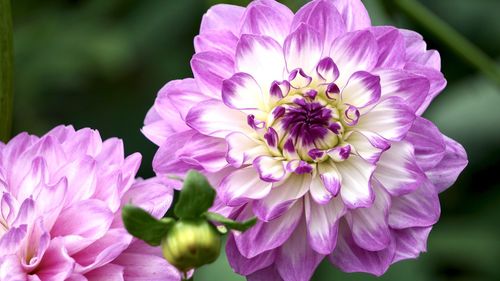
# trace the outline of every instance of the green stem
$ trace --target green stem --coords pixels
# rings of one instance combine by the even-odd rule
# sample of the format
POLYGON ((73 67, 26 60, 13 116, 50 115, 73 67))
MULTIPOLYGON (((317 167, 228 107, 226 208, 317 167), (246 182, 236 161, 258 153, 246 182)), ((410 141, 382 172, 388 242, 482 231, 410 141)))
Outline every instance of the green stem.
POLYGON ((496 63, 491 59, 480 49, 463 36, 416 0, 395 0, 391 1, 405 14, 412 19, 425 28, 433 34, 453 51, 474 67, 481 71, 491 79, 500 85, 500 69, 496 63))
POLYGON ((13 101, 13 49, 12 26, 12 20, 10 0, 0 0, 0 141, 6 142, 10 138, 12 125, 13 101))

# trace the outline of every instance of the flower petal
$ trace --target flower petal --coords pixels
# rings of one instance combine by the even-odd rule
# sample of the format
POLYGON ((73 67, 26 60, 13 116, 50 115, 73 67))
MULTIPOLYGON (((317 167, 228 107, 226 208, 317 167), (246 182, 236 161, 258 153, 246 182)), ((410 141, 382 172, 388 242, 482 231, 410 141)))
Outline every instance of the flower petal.
POLYGON ((239 25, 236 23, 239 23, 245 11, 245 8, 239 6, 233 5, 223 4, 219 4, 211 7, 204 15, 202 19, 200 30, 200 34, 215 30, 227 30, 231 31, 235 35, 237 35, 239 31, 239 25))
POLYGON ((391 208, 389 214, 389 224, 392 229, 401 229, 411 227, 425 227, 433 225, 439 219, 440 213, 440 207, 438 195, 432 183, 426 181, 421 186, 411 193, 398 197, 393 197, 391 208))
POLYGON ((268 151, 264 144, 253 138, 245 134, 237 132, 235 132, 226 136, 226 140, 228 147, 228 151, 226 157, 228 163, 237 168, 241 167, 244 164, 248 164, 252 163, 257 156, 264 155, 268 154, 268 151))
POLYGON ((298 26, 296 30, 286 37, 283 47, 287 69, 291 71, 299 68, 303 69, 306 73, 311 74, 313 69, 321 59, 323 48, 322 40, 319 33, 307 25, 302 23, 298 26))
POLYGON ((380 251, 368 251, 358 246, 354 241, 351 233, 346 223, 341 223, 339 229, 339 233, 337 245, 333 253, 329 257, 330 262, 345 272, 366 272, 380 277, 388 268, 392 261, 395 254, 395 248, 396 248, 394 239, 392 239, 388 247, 380 251))
POLYGON ((341 174, 342 180, 340 192, 343 202, 351 209, 370 206, 373 203, 374 197, 370 184, 370 180, 373 172, 376 166, 355 155, 350 155, 348 159, 342 162, 336 163, 337 168, 341 174))
POLYGON ((396 141, 402 140, 406 135, 416 117, 412 110, 411 110, 401 98, 392 96, 385 99, 379 103, 369 112, 361 116, 355 130, 363 130, 375 132, 387 140, 396 141))
POLYGON ((428 170, 438 165, 445 155, 446 145, 443 136, 437 127, 430 121, 422 117, 418 116, 409 131, 405 140, 413 145, 415 152, 415 158, 419 166, 424 171, 428 170))
POLYGON ((347 84, 343 89, 341 93, 342 102, 359 108, 363 108, 373 104, 377 102, 380 98, 381 94, 380 77, 376 76, 364 71, 358 71, 351 75, 347 84))
POLYGON ((399 69, 403 67, 406 61, 405 52, 405 44, 404 39, 398 29, 393 27, 387 26, 374 26, 368 30, 375 36, 379 50, 379 56, 377 64, 377 67, 394 68, 399 69))
POLYGON ((186 131, 173 134, 167 138, 163 145, 159 149, 156 153, 153 160, 153 168, 156 173, 166 174, 169 173, 183 173, 187 172, 190 168, 201 168, 195 165, 186 163, 180 160, 176 155, 177 151, 183 147, 185 143, 189 141, 194 134, 197 132, 193 130, 188 130, 190 131, 186 131))
POLYGON ((122 266, 117 265, 109 263, 86 274, 85 277, 93 281, 123 281, 124 267, 122 266))
POLYGON ((74 265, 74 261, 69 255, 64 245, 63 241, 59 237, 52 240, 50 245, 46 252, 42 261, 39 266, 40 270, 37 270, 36 274, 41 280, 54 281, 65 280, 73 273, 74 265))
POLYGON ((181 276, 178 270, 167 262, 162 256, 160 247, 154 248, 139 240, 137 240, 112 263, 125 267, 124 279, 128 281, 141 281, 145 280, 152 281, 163 281, 168 280, 177 281, 181 281, 181 276))
POLYGON ((467 166, 468 162, 466 153, 463 147, 457 142, 443 135, 446 146, 445 154, 442 160, 436 166, 429 170, 425 171, 426 175, 433 184, 438 192, 442 192, 452 185, 456 180, 458 176, 463 170, 467 166))
POLYGON ((236 73, 230 78, 223 81, 222 88, 222 101, 229 107, 234 109, 247 110, 265 109, 264 96, 259 85, 251 75, 244 73, 236 73))
POLYGON ((378 49, 376 41, 372 34, 368 31, 353 31, 345 34, 337 38, 333 43, 330 52, 330 56, 337 65, 340 71, 340 75, 336 82, 341 87, 345 86, 350 76, 357 71, 371 71, 378 61, 378 49))
POLYGON ((288 281, 297 281, 310 280, 315 270, 324 257, 324 255, 317 253, 310 247, 308 242, 304 238, 307 234, 306 225, 303 219, 302 221, 288 240, 279 250, 278 256, 276 260, 276 268, 283 279, 288 281))
POLYGON ((232 132, 247 132, 250 128, 246 122, 247 118, 242 112, 228 108, 221 102, 217 100, 208 100, 208 101, 193 107, 189 112, 186 118, 186 123, 192 128, 205 135, 223 138, 232 132))
POLYGON ((291 30, 295 30, 301 23, 305 23, 320 33, 323 50, 328 51, 332 43, 337 37, 346 32, 346 27, 339 12, 332 1, 326 0, 322 0, 318 1, 312 1, 301 7, 294 17, 291 30))
POLYGON ((401 142, 393 143, 391 147, 387 151, 383 153, 377 165, 374 176, 392 196, 398 196, 409 193, 421 186, 426 179, 425 174, 422 172, 415 159, 413 146, 407 142, 403 141, 401 142))
MULTIPOLYGON (((285 213, 281 216, 269 222, 258 221, 257 224, 248 230, 242 233, 236 232, 233 233, 237 247, 242 255, 247 258, 252 258, 262 253, 283 245, 289 238, 295 230, 302 216, 303 206, 302 200, 297 200, 295 204, 285 213)), ((237 221, 248 219, 253 215, 249 206, 237 217, 237 221)))
MULTIPOLYGON (((238 39, 231 31, 227 30, 211 30, 202 33, 198 35, 194 38, 194 44, 195 52, 198 53, 209 51, 216 52, 221 52, 231 57, 233 57, 235 53, 238 39)), ((226 27, 230 28, 229 26, 226 27)))
POLYGON ((184 162, 194 165, 198 165, 208 172, 215 172, 219 171, 228 165, 226 158, 227 145, 224 139, 211 137, 210 137, 197 133, 191 137, 191 139, 182 145, 185 145, 176 152, 177 157, 184 162))
MULTIPOLYGON (((203 101, 210 99, 211 96, 205 94, 200 91, 195 80, 196 79, 188 78, 181 80, 176 80, 176 83, 168 82, 169 87, 166 86, 161 89, 155 102, 155 106, 159 112, 175 109, 180 116, 182 120, 185 120, 187 114, 192 107, 203 101)), ((170 120, 170 116, 164 116, 164 120, 171 122, 175 122, 174 120, 170 120)), ((220 94, 211 97, 213 98, 220 98, 220 94)), ((182 123, 179 119, 179 123, 182 123)))
POLYGON ((81 201, 75 203, 63 210, 54 225, 51 231, 51 235, 54 237, 60 236, 64 237, 64 244, 69 253, 72 254, 86 247, 98 239, 104 236, 108 230, 113 220, 113 214, 108 208, 104 202, 96 199, 91 199, 87 200, 81 201), (70 238, 69 236, 78 236, 82 238, 76 239, 70 238), (74 218, 80 218, 77 220, 74 218), (65 236, 69 238, 67 240, 65 236))
POLYGON ((269 90, 273 81, 280 81, 284 79, 285 61, 283 55, 283 51, 279 43, 270 37, 255 35, 251 35, 243 34, 238 43, 236 53, 236 71, 250 74, 258 83, 264 92, 269 90))
POLYGON ((444 77, 442 72, 429 67, 426 67, 416 63, 407 63, 404 68, 406 70, 417 75, 424 76, 429 80, 430 84, 429 94, 427 95, 425 100, 415 113, 421 116, 430 104, 433 99, 444 89, 447 83, 446 79, 444 77))
MULTIPOLYGON (((333 196, 337 195, 341 187, 342 176, 337 168, 335 163, 332 161, 325 161, 318 164, 318 172, 324 186, 333 196)), ((318 200, 317 202, 321 204, 318 200)))
POLYGON ((391 235, 388 223, 388 214, 391 202, 390 196, 377 181, 372 180, 372 185, 375 195, 375 199, 373 205, 367 208, 360 208, 353 210, 346 215, 347 221, 351 229, 353 240, 360 247, 369 251, 379 251, 388 247, 391 242, 391 235))
POLYGON ((266 251, 252 258, 245 258, 239 251, 236 244, 234 237, 230 235, 227 240, 226 245, 226 254, 230 265, 235 272, 241 275, 248 275, 267 267, 273 264, 275 260, 276 252, 275 250, 266 251))
POLYGON ((195 54, 191 61, 191 67, 195 78, 202 93, 206 93, 213 97, 220 97, 220 93, 223 80, 229 78, 234 72, 234 62, 232 58, 220 52, 215 52, 209 51, 195 54))
POLYGON ((359 30, 364 28, 371 27, 371 21, 368 12, 363 4, 360 0, 333 0, 332 2, 340 13, 345 24, 347 28, 347 31, 359 30))
POLYGON ((11 281, 26 280, 27 276, 19 261, 19 257, 15 254, 7 255, 2 252, 2 256, 0 256, 0 280, 5 281, 11 281))
POLYGON ((293 17, 293 12, 287 7, 279 2, 268 0, 262 0, 258 1, 254 1, 248 6, 242 19, 240 34, 244 34, 265 35, 276 39, 280 43, 282 43, 288 34, 293 17))
POLYGON ((265 197, 271 191, 272 183, 263 181, 261 180, 257 171, 251 166, 237 170, 226 176, 219 185, 218 192, 222 200, 228 205, 234 206, 242 204, 251 199, 259 199, 265 197))
POLYGON ((414 74, 405 70, 387 69, 383 69, 375 72, 381 79, 380 83, 382 88, 382 97, 397 96, 403 99, 414 112, 420 107, 428 95, 430 87, 430 82, 426 77, 414 74))
POLYGON ((400 260, 417 258, 421 252, 426 252, 427 245, 427 239, 432 227, 415 227, 411 228, 393 230, 393 234, 395 238, 396 242, 396 253, 393 262, 401 261, 400 260))
POLYGON ((346 140, 353 148, 354 152, 365 160, 371 163, 375 163, 378 162, 383 152, 387 150, 390 146, 390 143, 384 139, 373 134, 367 134, 364 132, 353 131, 346 140))
POLYGON ((305 199, 305 215, 307 227, 307 237, 310 247, 320 254, 324 254, 326 255, 332 253, 336 245, 337 240, 338 224, 339 219, 345 214, 346 209, 340 197, 336 197, 326 204, 322 205, 316 203, 308 198, 305 199))
POLYGON ((268 280, 277 281, 284 281, 280 275, 279 274, 274 265, 265 268, 261 270, 255 272, 247 276, 246 276, 248 281, 270 281, 268 280))
POLYGON ((296 201, 304 196, 309 189, 311 182, 311 176, 308 174, 300 175, 292 174, 286 179, 279 183, 274 184, 273 188, 267 196, 260 200, 253 202, 253 211, 258 218, 264 221, 271 221, 282 215, 289 210, 296 201))
POLYGON ((257 170, 260 176, 260 179, 267 182, 276 182, 282 180, 286 173, 285 166, 283 160, 274 158, 274 157, 264 155, 258 157, 253 161, 253 165, 257 170))

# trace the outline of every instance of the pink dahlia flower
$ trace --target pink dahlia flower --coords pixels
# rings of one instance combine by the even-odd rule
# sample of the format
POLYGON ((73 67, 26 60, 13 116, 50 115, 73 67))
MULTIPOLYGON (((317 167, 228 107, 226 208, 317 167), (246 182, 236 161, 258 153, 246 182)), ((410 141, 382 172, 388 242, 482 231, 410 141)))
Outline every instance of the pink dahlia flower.
POLYGON ((228 241, 227 251, 231 267, 251 280, 309 280, 318 264, 325 258, 344 271, 383 274, 391 264, 400 260, 417 257, 426 247, 427 236, 440 215, 438 193, 451 186, 468 162, 462 146, 444 135, 429 121, 421 116, 432 100, 445 86, 446 82, 440 70, 439 52, 426 49, 426 44, 418 33, 387 26, 372 26, 367 12, 360 0, 315 0, 305 5, 295 14, 277 1, 259 0, 245 8, 231 5, 215 5, 203 16, 200 33, 195 39, 195 53, 191 62, 194 78, 169 82, 160 92, 146 119, 143 133, 160 147, 153 162, 157 174, 182 173, 192 168, 204 171, 218 188, 220 210, 238 220, 256 215, 260 222, 246 233, 234 233, 228 241))
POLYGON ((118 139, 109 139, 103 142, 97 131, 86 129, 76 131, 71 127, 60 126, 40 138, 23 132, 6 144, 0 143, 0 277, 1 281, 116 280, 180 280, 180 274, 161 257, 160 251, 135 240, 125 230, 121 221, 121 205, 131 202, 139 205, 158 217, 166 212, 172 199, 172 191, 156 179, 144 180, 134 180, 142 157, 137 153, 124 158, 123 143, 118 139))

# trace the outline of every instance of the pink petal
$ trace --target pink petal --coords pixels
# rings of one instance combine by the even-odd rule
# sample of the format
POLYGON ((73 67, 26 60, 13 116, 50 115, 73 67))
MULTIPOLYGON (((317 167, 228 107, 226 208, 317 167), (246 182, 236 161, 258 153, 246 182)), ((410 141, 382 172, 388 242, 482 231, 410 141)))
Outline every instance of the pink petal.
POLYGON ((279 273, 284 280, 297 281, 310 280, 315 270, 324 257, 324 255, 316 253, 310 246, 308 242, 305 238, 307 234, 305 222, 302 221, 287 241, 279 250, 278 256, 276 260, 276 267, 279 273))
POLYGON ((253 273, 247 276, 247 280, 250 281, 284 281, 276 269, 275 266, 270 266, 268 267, 253 273))
POLYGON ((201 91, 215 98, 220 97, 220 93, 223 80, 229 78, 234 72, 234 62, 232 57, 219 52, 207 51, 209 52, 196 53, 191 60, 191 67, 197 83, 201 91))
MULTIPOLYGON (((281 216, 269 222, 258 221, 257 224, 248 230, 242 233, 233 233, 237 247, 242 255, 247 258, 252 258, 264 252, 277 248, 287 241, 295 230, 302 216, 303 206, 302 200, 298 200, 288 211, 281 216)), ((243 220, 253 216, 250 207, 247 207, 237 218, 237 220, 243 220)))
POLYGON ((337 9, 340 13, 345 24, 347 28, 347 31, 359 30, 364 28, 371 27, 371 21, 368 12, 360 0, 333 0, 333 4, 335 5, 337 9))
POLYGON ((393 262, 395 262, 406 259, 410 259, 417 258, 422 252, 426 252, 427 244, 427 239, 432 227, 416 227, 412 228, 409 228, 397 230, 393 230, 393 234, 395 238, 396 242, 396 254, 393 262))
POLYGON ((253 77, 248 74, 244 73, 235 73, 232 77, 228 79, 223 81, 222 88, 222 100, 224 104, 231 108, 235 109, 246 110, 255 110, 260 108, 264 108, 264 97, 260 87, 253 77))
POLYGON ((434 185, 437 191, 440 192, 444 191, 454 183, 459 175, 467 165, 468 163, 467 155, 462 145, 455 141, 443 135, 446 146, 445 154, 442 160, 436 166, 429 170, 425 171, 426 174, 429 179, 434 185))
POLYGON ((351 145, 352 145, 354 152, 362 158, 370 163, 374 163, 378 162, 383 152, 387 150, 390 146, 389 142, 380 137, 373 134, 366 134, 366 132, 361 132, 353 131, 345 141, 351 145))
POLYGON ((301 7, 294 17, 291 30, 295 30, 301 23, 305 23, 320 33, 323 50, 328 51, 334 39, 346 32, 346 27, 342 18, 333 1, 324 0, 322 1, 312 1, 301 7))
POLYGON ((428 95, 430 87, 430 82, 426 77, 414 74, 408 71, 392 69, 376 70, 376 74, 380 76, 381 81, 380 82, 382 89, 382 97, 397 96, 403 99, 414 112, 420 107, 428 95))
POLYGON ((240 34, 244 34, 263 35, 275 38, 278 42, 282 43, 288 34, 293 17, 293 12, 287 7, 281 3, 269 0, 261 0, 253 2, 248 6, 242 19, 240 34))
POLYGON ((343 89, 341 93, 342 102, 359 108, 363 108, 373 104, 377 102, 380 98, 381 94, 380 77, 371 74, 363 71, 359 71, 351 75, 347 84, 343 89))
POLYGON ((268 154, 267 148, 264 144, 253 138, 243 133, 236 132, 230 134, 226 136, 226 141, 228 145, 227 160, 228 163, 237 168, 241 167, 244 164, 251 164, 257 156, 268 154))
POLYGON ((230 265, 235 272, 241 275, 249 275, 257 271, 267 267, 274 263, 276 254, 276 250, 271 250, 258 255, 252 258, 245 258, 239 251, 236 244, 234 237, 230 235, 227 240, 226 245, 226 254, 230 265))
POLYGON ((346 209, 342 201, 338 196, 326 204, 322 205, 316 203, 307 198, 305 201, 305 215, 307 227, 307 236, 310 247, 319 253, 327 255, 333 252, 337 242, 338 220, 345 214, 346 209))
POLYGON ((242 112, 229 108, 219 101, 215 100, 209 100, 192 108, 189 112, 186 118, 186 123, 192 128, 205 135, 223 138, 232 132, 247 132, 250 128, 246 122, 247 118, 242 112))
POLYGON ((215 30, 226 30, 230 31, 237 36, 239 30, 239 26, 238 24, 243 15, 245 8, 239 6, 223 4, 219 4, 211 7, 205 14, 202 19, 200 30, 200 34, 215 30))
POLYGON ((243 34, 239 40, 236 52, 236 70, 239 72, 244 72, 250 74, 257 82, 263 91, 267 91, 270 87, 273 81, 282 81, 285 68, 285 62, 282 48, 279 43, 270 37, 255 35, 251 35, 243 34))
POLYGON ((437 127, 430 121, 422 117, 418 116, 409 131, 405 140, 409 142, 413 145, 415 152, 415 158, 420 168, 425 171, 430 169, 438 165, 445 155, 446 145, 443 136, 437 127))
POLYGON ((348 222, 351 229, 353 239, 358 246, 369 251, 379 251, 388 247, 391 242, 391 235, 388 223, 388 214, 391 201, 389 195, 377 181, 372 181, 372 185, 375 195, 375 200, 372 206, 365 208, 360 208, 353 210, 346 215, 347 222, 348 222))
POLYGON ((124 281, 124 267, 122 266, 117 265, 113 264, 107 264, 90 272, 84 275, 87 279, 94 281, 124 281))
POLYGON ((402 140, 406 135, 416 117, 412 110, 411 110, 401 98, 393 96, 385 99, 379 103, 369 112, 361 116, 356 127, 357 130, 373 131, 387 140, 396 141, 402 140))
POLYGON ((404 39, 398 29, 392 27, 386 26, 375 26, 368 29, 376 38, 379 49, 379 56, 377 64, 377 67, 394 68, 400 69, 404 66, 405 62, 405 44, 404 39))
POLYGON ((294 205, 296 201, 304 196, 309 189, 311 182, 311 175, 307 174, 301 175, 292 174, 286 179, 279 183, 275 183, 272 190, 262 199, 253 202, 253 211, 258 218, 264 221, 271 221, 281 216, 289 210, 294 205))
POLYGON ((226 176, 220 184, 217 190, 222 200, 227 204, 233 206, 239 205, 253 199, 259 199, 265 197, 271 190, 272 183, 263 181, 260 179, 258 174, 254 167, 248 165, 248 167, 237 170, 226 176))
POLYGON ((48 281, 55 281, 64 280, 69 277, 72 273, 74 268, 74 261, 68 254, 61 239, 57 238, 52 240, 51 244, 47 250, 42 261, 39 266, 40 270, 37 271, 36 274, 41 280, 48 281))
POLYGON ((294 32, 287 36, 283 46, 287 68, 290 71, 299 68, 303 69, 307 73, 312 73, 313 69, 321 59, 323 50, 323 43, 321 39, 321 35, 308 25, 301 23, 294 32))
POLYGON ((411 192, 421 186, 426 179, 424 173, 422 172, 415 159, 413 146, 407 142, 402 141, 402 142, 393 143, 391 147, 387 151, 383 153, 377 165, 374 176, 392 196, 399 196, 411 192))
POLYGON ((259 174, 261 180, 268 182, 277 182, 283 179, 286 173, 285 169, 285 165, 283 160, 278 158, 279 159, 269 156, 264 155, 258 157, 253 161, 253 165, 257 170, 259 174))
MULTIPOLYGON (((159 109, 162 108, 162 111, 166 111, 174 109, 180 116, 182 120, 185 120, 187 114, 191 108, 199 103, 212 98, 219 98, 221 93, 211 96, 206 93, 202 93, 199 89, 195 80, 191 78, 181 80, 176 80, 176 83, 168 82, 169 87, 165 86, 160 92, 155 102, 155 107, 159 109)), ((164 118, 164 121, 175 122, 169 118, 164 118)), ((178 123, 184 123, 180 119, 178 123)), ((175 130, 179 131, 180 129, 175 130)))
POLYGON ((392 261, 395 254, 395 241, 392 240, 388 247, 379 251, 368 251, 358 246, 354 241, 348 226, 344 223, 340 225, 337 245, 333 253, 329 257, 330 262, 345 272, 366 272, 380 277, 388 268, 392 261))
POLYGON ((350 155, 348 159, 342 162, 337 163, 337 167, 342 178, 340 194, 344 203, 351 209, 370 206, 373 203, 374 197, 370 184, 370 180, 373 172, 376 166, 355 155, 350 155))
POLYGON ((369 71, 374 68, 378 60, 378 49, 376 41, 372 34, 368 31, 353 31, 345 34, 337 38, 333 43, 330 52, 330 56, 334 61, 338 67, 340 72, 340 75, 336 83, 341 87, 345 86, 350 76, 357 71, 369 71))
POLYGON ((20 264, 19 257, 14 254, 10 255, 6 255, 5 256, 3 252, 1 257, 0 255, 0 280, 5 281, 13 281, 26 280, 27 276, 20 264))
POLYGON ((175 153, 177 157, 184 162, 194 165, 200 166, 205 170, 209 172, 215 172, 219 171, 228 165, 226 158, 227 145, 224 139, 210 137, 197 133, 192 136, 190 140, 184 143, 182 148, 175 153))
POLYGON ((401 229, 411 227, 425 227, 433 225, 439 219, 440 213, 440 207, 438 194, 431 182, 424 182, 421 186, 411 193, 398 197, 393 198, 391 208, 389 214, 389 224, 392 229, 401 229))
MULTIPOLYGON (((194 38, 194 42, 195 52, 197 53, 210 51, 215 52, 221 52, 229 56, 234 56, 238 39, 231 31, 227 30, 211 30, 202 33, 194 38)), ((230 28, 229 26, 226 27, 230 28)))
POLYGON ((91 199, 77 202, 63 210, 55 223, 51 231, 52 237, 63 236, 61 237, 69 236, 64 239, 64 246, 68 249, 68 253, 72 254, 84 248, 105 235, 111 225, 113 218, 113 214, 108 208, 104 202, 96 199, 91 199))
POLYGON ((164 280, 180 281, 181 277, 179 272, 162 257, 160 248, 153 248, 141 241, 137 241, 132 244, 132 246, 119 256, 113 263, 114 264, 124 267, 124 279, 128 281, 141 281, 145 280, 152 281, 166 281, 164 280))

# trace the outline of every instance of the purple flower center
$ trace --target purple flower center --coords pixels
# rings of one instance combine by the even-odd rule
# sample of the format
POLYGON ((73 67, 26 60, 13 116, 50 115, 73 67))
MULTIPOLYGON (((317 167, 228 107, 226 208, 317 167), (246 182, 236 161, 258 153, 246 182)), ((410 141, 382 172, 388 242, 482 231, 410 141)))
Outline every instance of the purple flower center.
POLYGON ((313 144, 315 140, 322 138, 327 134, 332 116, 331 110, 316 102, 309 102, 304 99, 298 99, 300 98, 294 100, 294 105, 288 108, 282 119, 282 126, 289 134, 296 141, 300 139, 304 145, 313 144))

